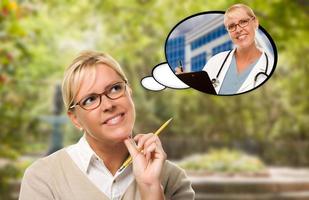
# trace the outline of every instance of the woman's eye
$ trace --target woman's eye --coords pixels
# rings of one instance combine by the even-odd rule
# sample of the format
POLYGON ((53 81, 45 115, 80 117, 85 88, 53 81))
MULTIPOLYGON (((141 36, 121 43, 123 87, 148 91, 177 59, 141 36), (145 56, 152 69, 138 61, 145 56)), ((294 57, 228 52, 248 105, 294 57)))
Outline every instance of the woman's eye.
POLYGON ((243 24, 241 25, 246 24, 250 21, 248 20, 240 20, 239 24, 243 24))
POLYGON ((235 26, 235 24, 230 24, 229 26, 228 24, 228 29, 233 29, 235 26))
POLYGON ((82 105, 87 105, 91 104, 95 101, 97 100, 98 96, 96 95, 92 95, 88 97, 87 97, 82 101, 82 105))
POLYGON ((123 85, 118 84, 120 85, 115 85, 110 89, 110 93, 113 93, 121 91, 123 87, 121 86, 123 85))

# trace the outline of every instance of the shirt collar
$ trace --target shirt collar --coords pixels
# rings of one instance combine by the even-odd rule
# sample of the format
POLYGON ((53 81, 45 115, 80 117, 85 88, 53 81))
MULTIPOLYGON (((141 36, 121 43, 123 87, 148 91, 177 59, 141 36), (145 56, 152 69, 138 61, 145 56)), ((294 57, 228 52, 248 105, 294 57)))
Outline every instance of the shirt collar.
MULTIPOLYGON (((106 171, 108 171, 108 170, 104 164, 104 161, 99 158, 99 157, 93 150, 90 146, 86 139, 85 134, 80 138, 80 139, 77 144, 77 148, 79 153, 81 164, 81 169, 84 173, 88 173, 89 169, 94 166, 94 162, 97 160, 102 162, 99 163, 101 163, 106 171)), ((126 174, 132 172, 132 163, 131 165, 125 168, 124 170, 120 171, 118 170, 115 175, 115 177, 119 176, 121 174, 126 174)))
POLYGON ((99 158, 96 154, 92 149, 87 141, 85 137, 85 135, 83 135, 80 139, 78 143, 77 144, 78 147, 81 160, 81 168, 86 174, 90 166, 94 159, 99 159, 99 158))

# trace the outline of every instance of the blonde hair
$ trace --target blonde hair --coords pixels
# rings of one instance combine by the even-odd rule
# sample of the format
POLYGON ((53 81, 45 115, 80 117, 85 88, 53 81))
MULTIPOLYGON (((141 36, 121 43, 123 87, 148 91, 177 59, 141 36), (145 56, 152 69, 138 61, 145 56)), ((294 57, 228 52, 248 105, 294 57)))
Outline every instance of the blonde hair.
POLYGON ((95 69, 98 64, 104 64, 112 68, 123 80, 127 82, 127 79, 121 67, 117 61, 109 55, 105 53, 102 53, 94 51, 84 51, 79 54, 67 68, 65 71, 63 80, 62 85, 62 94, 64 103, 66 110, 69 110, 73 103, 80 89, 82 81, 87 73, 95 73, 95 69))
POLYGON ((256 16, 253 11, 250 7, 244 4, 235 4, 233 5, 227 9, 224 15, 224 22, 225 22, 227 17, 234 11, 238 9, 243 9, 246 13, 248 16, 256 18, 256 16))

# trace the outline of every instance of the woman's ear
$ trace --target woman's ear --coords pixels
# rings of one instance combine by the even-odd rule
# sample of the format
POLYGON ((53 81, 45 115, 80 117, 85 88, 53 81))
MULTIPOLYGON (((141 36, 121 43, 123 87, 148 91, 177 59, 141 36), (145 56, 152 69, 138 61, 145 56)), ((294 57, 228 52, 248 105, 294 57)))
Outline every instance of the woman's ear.
POLYGON ((80 130, 84 129, 83 128, 80 123, 77 117, 75 112, 70 110, 66 112, 68 113, 67 114, 70 119, 74 125, 74 126, 80 130))
POLYGON ((257 30, 259 26, 259 22, 257 18, 255 16, 255 22, 256 30, 257 30))
POLYGON ((133 93, 131 87, 127 86, 128 91, 130 95, 131 97, 133 93))

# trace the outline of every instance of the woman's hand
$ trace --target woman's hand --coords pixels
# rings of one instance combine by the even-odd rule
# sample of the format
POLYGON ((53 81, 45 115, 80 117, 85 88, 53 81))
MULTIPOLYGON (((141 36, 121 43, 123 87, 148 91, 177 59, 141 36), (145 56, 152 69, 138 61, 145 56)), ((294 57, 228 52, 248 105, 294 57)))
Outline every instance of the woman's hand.
POLYGON ((177 74, 181 74, 184 73, 182 69, 182 67, 177 67, 176 66, 175 71, 176 76, 177 74))
POLYGON ((160 177, 163 167, 165 161, 167 156, 163 149, 163 148, 158 136, 151 133, 147 134, 139 134, 134 137, 134 139, 127 139, 124 141, 126 145, 133 160, 133 173, 136 179, 143 200, 144 199, 164 199, 163 190, 160 181, 160 177), (136 145, 134 141, 138 144, 136 145))

